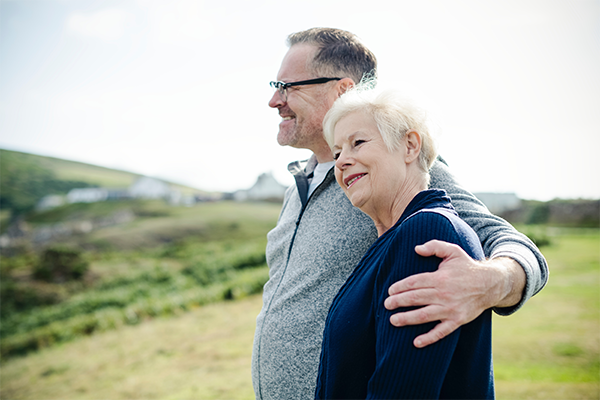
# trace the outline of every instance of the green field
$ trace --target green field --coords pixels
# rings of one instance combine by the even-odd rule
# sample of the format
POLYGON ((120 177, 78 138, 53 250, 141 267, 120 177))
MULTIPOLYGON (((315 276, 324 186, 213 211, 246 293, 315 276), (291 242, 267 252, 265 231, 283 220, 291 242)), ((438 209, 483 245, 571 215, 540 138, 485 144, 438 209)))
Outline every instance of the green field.
MULTIPOLYGON (((261 308, 260 287, 267 277, 264 256, 265 234, 275 223, 280 206, 272 204, 208 203, 192 208, 168 208, 155 204, 145 204, 135 220, 125 225, 107 228, 73 240, 71 244, 90 249, 91 266, 86 282, 60 286, 61 301, 53 305, 35 308, 2 317, 2 360, 0 364, 0 399, 251 399, 250 361, 255 318, 261 308)), ((600 233, 599 229, 577 230, 548 230, 552 244, 541 249, 549 261, 551 273, 547 287, 514 316, 494 318, 494 356, 497 397, 503 399, 600 399, 600 233)), ((29 281, 27 261, 23 261, 9 272, 19 285, 35 284, 29 281)), ((56 285, 48 283, 39 287, 46 291, 58 290, 56 285)), ((101 212, 91 207, 87 210, 76 209, 77 213, 101 212)))

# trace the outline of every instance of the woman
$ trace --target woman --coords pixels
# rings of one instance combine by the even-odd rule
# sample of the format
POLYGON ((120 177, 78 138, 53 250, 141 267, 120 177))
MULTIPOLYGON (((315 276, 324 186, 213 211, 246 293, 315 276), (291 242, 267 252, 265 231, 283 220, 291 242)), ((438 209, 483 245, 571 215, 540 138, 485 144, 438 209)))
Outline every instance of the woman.
POLYGON ((326 322, 315 398, 427 398, 494 398, 491 346, 491 314, 489 310, 470 323, 460 328, 439 342, 419 350, 412 343, 415 337, 432 329, 435 323, 396 328, 388 321, 392 313, 383 306, 389 285, 410 275, 437 270, 440 258, 418 256, 414 250, 415 246, 436 239, 457 244, 476 260, 484 257, 478 238, 471 228, 458 217, 445 193, 439 190, 426 190, 429 182, 428 170, 437 155, 422 113, 392 93, 376 94, 372 91, 357 88, 340 97, 325 117, 324 132, 336 160, 335 173, 337 181, 353 204, 373 219, 379 236, 334 299, 326 322))

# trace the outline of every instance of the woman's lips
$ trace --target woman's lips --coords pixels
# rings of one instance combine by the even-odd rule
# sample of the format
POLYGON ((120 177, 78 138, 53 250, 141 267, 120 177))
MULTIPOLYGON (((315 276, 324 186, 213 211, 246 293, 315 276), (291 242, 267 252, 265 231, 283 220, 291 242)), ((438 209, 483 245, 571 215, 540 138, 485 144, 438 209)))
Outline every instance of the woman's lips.
POLYGON ((356 182, 364 176, 368 174, 365 173, 361 173, 359 174, 355 174, 351 175, 344 180, 344 182, 348 189, 356 182))

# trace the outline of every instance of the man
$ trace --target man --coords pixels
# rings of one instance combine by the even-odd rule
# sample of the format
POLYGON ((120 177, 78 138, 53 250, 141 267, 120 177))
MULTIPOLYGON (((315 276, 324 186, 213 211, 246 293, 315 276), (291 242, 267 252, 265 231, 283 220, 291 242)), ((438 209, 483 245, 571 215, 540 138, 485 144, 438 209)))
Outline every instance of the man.
MULTIPOLYGON (((260 399, 306 399, 314 396, 324 323, 333 298, 362 256, 377 237, 376 230, 368 217, 350 204, 333 177, 333 158, 322 132, 323 117, 337 98, 365 75, 376 71, 376 58, 352 33, 330 28, 315 28, 288 36, 289 50, 282 62, 269 106, 277 109, 282 119, 279 128, 278 141, 280 145, 310 149, 314 154, 308 162, 294 162, 288 167, 297 183, 287 190, 277 226, 268 234, 267 259, 270 269, 270 278, 264 288, 263 307, 258 317, 253 349, 252 374, 256 397, 260 399)), ((392 310, 398 307, 425 306, 392 316, 391 324, 399 326, 441 321, 432 331, 415 339, 415 347, 430 345, 479 315, 483 310, 493 307, 498 314, 507 315, 515 311, 543 287, 547 279, 547 264, 534 244, 503 220, 490 214, 474 196, 457 185, 444 163, 438 160, 431 169, 431 187, 446 190, 459 214, 478 234, 488 261, 476 263, 456 246, 436 241, 417 247, 416 251, 423 256, 435 255, 444 259, 437 272, 416 275, 392 285, 385 307, 392 310)))

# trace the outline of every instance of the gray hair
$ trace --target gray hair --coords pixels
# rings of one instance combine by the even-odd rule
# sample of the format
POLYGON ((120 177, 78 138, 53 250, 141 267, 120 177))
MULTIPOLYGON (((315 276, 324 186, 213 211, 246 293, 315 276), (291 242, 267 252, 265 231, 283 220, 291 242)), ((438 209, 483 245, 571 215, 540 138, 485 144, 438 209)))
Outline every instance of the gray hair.
POLYGON ((321 77, 338 77, 342 78, 349 77, 356 83, 361 81, 366 76, 376 77, 377 61, 375 55, 361 42, 357 36, 347 31, 331 28, 312 28, 307 30, 291 34, 287 38, 288 47, 298 44, 307 44, 315 46, 317 50, 313 59, 308 61, 307 68, 321 77))
POLYGON ((429 170, 437 156, 436 147, 428 125, 427 114, 411 102, 399 96, 397 92, 389 90, 385 91, 376 91, 373 87, 372 82, 367 81, 360 83, 339 97, 325 116, 323 123, 324 137, 331 149, 334 144, 334 130, 337 123, 343 118, 356 111, 362 111, 373 118, 385 144, 390 151, 397 150, 402 140, 408 131, 413 130, 417 131, 421 137, 421 150, 419 155, 418 164, 420 168, 426 175, 428 182, 429 176, 429 170))

